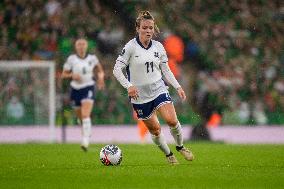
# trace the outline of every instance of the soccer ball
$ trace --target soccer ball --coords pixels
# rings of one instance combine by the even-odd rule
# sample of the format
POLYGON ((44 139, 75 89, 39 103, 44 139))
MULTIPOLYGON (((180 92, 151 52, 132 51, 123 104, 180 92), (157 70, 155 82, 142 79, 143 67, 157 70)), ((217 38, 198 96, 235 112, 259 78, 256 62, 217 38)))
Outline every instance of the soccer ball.
POLYGON ((118 146, 111 144, 112 145, 107 145, 102 148, 100 152, 100 160, 103 164, 107 166, 112 165, 119 165, 121 163, 122 159, 122 152, 120 148, 118 146))

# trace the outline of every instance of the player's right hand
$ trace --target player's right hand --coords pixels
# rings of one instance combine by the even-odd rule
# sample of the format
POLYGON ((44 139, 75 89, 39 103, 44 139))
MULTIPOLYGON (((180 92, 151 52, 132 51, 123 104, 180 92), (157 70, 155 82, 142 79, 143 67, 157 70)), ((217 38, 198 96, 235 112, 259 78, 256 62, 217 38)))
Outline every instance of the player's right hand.
POLYGON ((177 90, 178 94, 182 100, 183 101, 185 101, 187 97, 186 96, 185 92, 184 91, 180 86, 177 90))
POLYGON ((135 100, 139 99, 137 98, 139 97, 137 88, 134 86, 130 86, 128 89, 128 96, 134 99, 135 100))
POLYGON ((81 76, 78 74, 74 74, 73 72, 72 76, 72 80, 74 80, 80 82, 81 80, 81 76))

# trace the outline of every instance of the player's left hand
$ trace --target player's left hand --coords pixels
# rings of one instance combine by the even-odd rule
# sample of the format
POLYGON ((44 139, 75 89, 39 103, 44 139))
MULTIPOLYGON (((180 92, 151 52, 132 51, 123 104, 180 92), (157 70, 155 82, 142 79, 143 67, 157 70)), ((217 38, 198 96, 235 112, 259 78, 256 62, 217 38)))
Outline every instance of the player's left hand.
POLYGON ((186 95, 183 89, 181 88, 183 87, 179 87, 177 90, 178 94, 183 102, 184 101, 186 100, 186 95))
POLYGON ((98 90, 104 90, 105 88, 105 83, 103 79, 99 79, 98 81, 97 79, 97 86, 98 90))
POLYGON ((137 100, 139 96, 138 94, 138 90, 135 86, 131 86, 127 89, 128 93, 128 96, 134 99, 135 100, 137 100))

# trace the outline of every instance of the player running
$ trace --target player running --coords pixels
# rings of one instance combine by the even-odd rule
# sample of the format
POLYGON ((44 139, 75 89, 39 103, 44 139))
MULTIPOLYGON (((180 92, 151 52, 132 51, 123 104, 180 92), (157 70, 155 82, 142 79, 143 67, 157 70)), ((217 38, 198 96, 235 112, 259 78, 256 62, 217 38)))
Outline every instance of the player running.
POLYGON ((71 101, 75 111, 77 117, 82 125, 82 137, 81 148, 85 151, 87 151, 89 145, 89 141, 91 136, 91 118, 90 118, 94 102, 95 85, 94 76, 95 74, 97 79, 96 82, 97 87, 99 90, 104 89, 105 85, 104 80, 104 71, 102 66, 99 62, 98 58, 94 55, 89 54, 87 53, 88 43, 85 39, 78 39, 75 43, 75 49, 76 53, 69 56, 63 67, 62 78, 70 78, 71 80, 70 87, 71 85, 71 101))
POLYGON ((178 94, 183 101, 186 99, 186 94, 170 70, 168 64, 168 59, 163 45, 159 42, 152 39, 153 35, 159 32, 152 15, 147 11, 141 11, 136 21, 136 30, 138 35, 127 43, 118 57, 115 64, 113 72, 114 75, 123 87, 127 89, 132 104, 134 109, 137 113, 138 119, 143 120, 145 124, 151 133, 153 142, 157 145, 166 156, 167 159, 170 164, 178 164, 178 161, 168 146, 161 131, 160 124, 156 114, 159 112, 164 121, 169 125, 171 133, 176 143, 176 150, 182 154, 186 160, 193 161, 193 155, 190 150, 183 146, 183 141, 181 124, 179 122, 170 96, 166 85, 161 76, 164 75, 167 81, 176 89, 178 94), (124 75, 122 70, 126 68, 127 78, 124 75))

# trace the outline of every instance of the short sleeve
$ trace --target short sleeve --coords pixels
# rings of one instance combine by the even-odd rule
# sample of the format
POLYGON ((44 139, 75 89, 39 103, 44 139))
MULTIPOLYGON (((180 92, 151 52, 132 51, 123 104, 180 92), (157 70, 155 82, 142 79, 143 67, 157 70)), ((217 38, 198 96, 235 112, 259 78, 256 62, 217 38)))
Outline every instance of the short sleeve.
POLYGON ((71 71, 72 69, 72 56, 69 56, 63 66, 63 70, 71 71))
POLYGON ((133 46, 131 42, 133 41, 131 41, 127 43, 122 50, 118 57, 116 61, 120 62, 126 65, 130 64, 128 62, 132 54, 133 46))

